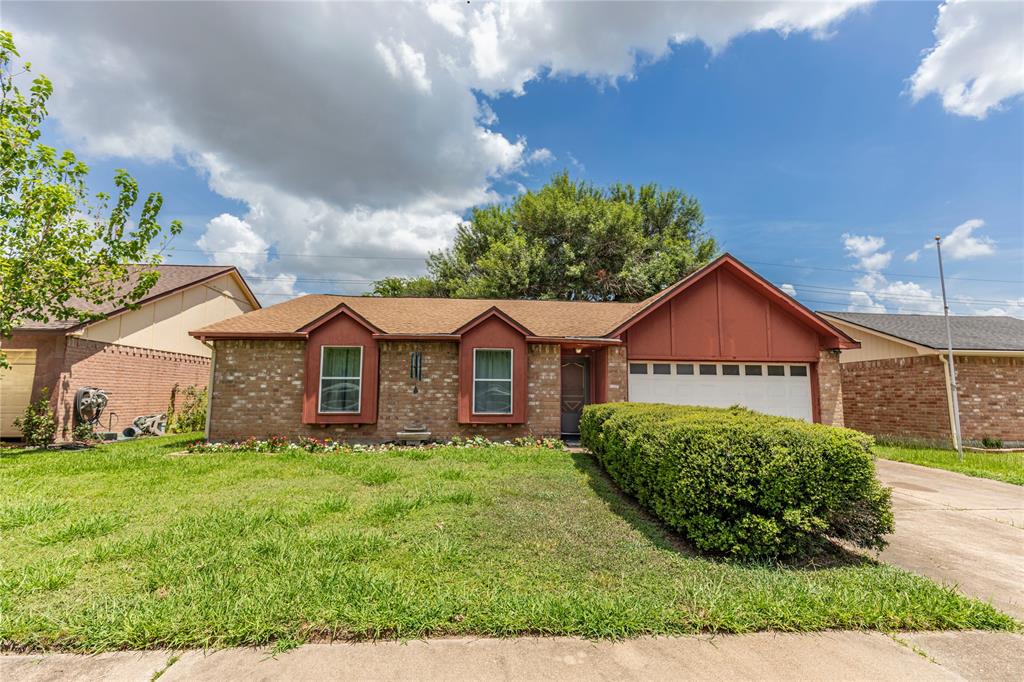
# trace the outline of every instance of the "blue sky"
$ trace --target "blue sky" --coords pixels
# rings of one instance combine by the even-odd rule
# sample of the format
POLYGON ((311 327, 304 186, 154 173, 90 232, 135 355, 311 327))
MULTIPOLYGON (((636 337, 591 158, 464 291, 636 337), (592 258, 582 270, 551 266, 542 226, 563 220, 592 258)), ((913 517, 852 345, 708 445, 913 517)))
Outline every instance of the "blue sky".
MULTIPOLYGON (((411 43, 420 16, 352 15, 354 6, 334 6, 341 19, 382 31, 372 48, 337 51, 328 33, 320 49, 347 74, 376 59, 396 82, 393 90, 355 83, 336 94, 331 80, 301 71, 311 96, 272 119, 258 108, 240 116, 234 106, 239 98, 260 101, 268 94, 245 80, 267 60, 289 61, 281 52, 254 58, 231 51, 180 68, 198 68, 196 77, 169 71, 156 39, 122 46, 141 60, 109 98, 123 97, 133 125, 110 129, 100 102, 55 98, 48 141, 84 151, 98 190, 119 166, 167 198, 163 215, 186 222, 170 260, 174 262, 239 262, 267 305, 299 292, 359 293, 376 276, 417 273, 422 252, 446 244, 452 225, 473 205, 541 185, 559 169, 601 185, 620 181, 677 187, 700 199, 708 228, 721 245, 779 285, 789 284, 811 308, 938 312, 935 252, 918 250, 936 234, 952 235, 946 265, 956 312, 1024 312, 1024 28, 1007 26, 1005 5, 981 22, 956 5, 939 21, 938 3, 881 3, 842 11, 829 18, 797 16, 779 30, 749 30, 759 16, 722 17, 716 25, 681 16, 671 33, 693 32, 702 38, 679 43, 658 32, 657 22, 606 39, 623 49, 558 51, 533 61, 499 36, 503 25, 530 37, 533 17, 496 17, 495 61, 485 62, 470 26, 486 28, 488 16, 430 12, 433 23, 471 41, 464 72, 450 69, 451 84, 440 75, 432 56, 445 42, 442 31, 433 43, 411 43), (941 46, 960 21, 981 27, 976 44, 1009 46, 995 59, 970 44, 941 46), (310 135, 275 153, 262 125, 308 127, 310 135), (358 128, 377 117, 394 131, 380 158, 358 142, 382 131, 358 128), (956 79, 997 84, 962 98, 941 96, 956 79), (204 64, 223 73, 213 97, 204 64), (430 144, 451 138, 451 144, 430 155, 430 144)), ((21 51, 60 86, 82 87, 73 65, 48 53, 45 32, 60 33, 36 8, 19 7, 13 19, 29 36, 21 51)), ((594 14, 580 28, 559 17, 571 37, 594 28, 594 14)), ((70 47, 95 60, 95 44, 84 40, 70 47)), ((531 52, 544 53, 546 36, 537 30, 531 52)), ((141 21, 145 16, 116 16, 115 22, 141 21)), ((105 31, 100 21, 82 32, 105 31)))

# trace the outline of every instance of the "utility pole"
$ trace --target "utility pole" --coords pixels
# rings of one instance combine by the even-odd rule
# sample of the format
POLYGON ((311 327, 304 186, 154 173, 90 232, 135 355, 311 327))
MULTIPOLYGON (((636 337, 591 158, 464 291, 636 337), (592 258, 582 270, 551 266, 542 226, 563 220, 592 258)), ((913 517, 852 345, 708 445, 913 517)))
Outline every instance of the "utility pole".
POLYGON ((956 372, 954 361, 951 327, 949 316, 949 308, 947 300, 941 251, 941 236, 935 237, 939 268, 941 289, 942 293, 947 339, 948 365, 949 369, 952 395, 952 400, 954 423, 954 435, 955 443, 958 453, 958 459, 961 463, 964 457, 963 452, 956 372))

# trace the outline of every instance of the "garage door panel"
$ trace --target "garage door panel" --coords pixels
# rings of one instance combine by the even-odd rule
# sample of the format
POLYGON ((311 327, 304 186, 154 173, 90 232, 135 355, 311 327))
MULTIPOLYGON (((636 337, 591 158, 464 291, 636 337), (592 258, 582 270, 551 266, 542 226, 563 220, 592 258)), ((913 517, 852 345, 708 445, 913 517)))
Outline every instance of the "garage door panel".
MULTIPOLYGON (((631 362, 629 378, 629 399, 634 402, 648 402, 715 407, 728 407, 739 405, 763 413, 812 421, 812 398, 808 365, 801 364, 772 365, 774 373, 782 366, 784 374, 780 376, 769 375, 768 364, 761 365, 761 374, 747 373, 746 364, 739 365, 739 375, 724 374, 722 363, 714 363, 715 374, 700 374, 700 366, 712 363, 693 363, 694 374, 682 374, 680 368, 684 363, 673 363, 671 374, 653 374, 653 363, 631 362), (639 373, 641 366, 646 367, 646 373, 639 373)), ((724 363, 732 368, 736 363, 724 363)))
POLYGON ((30 402, 36 363, 36 351, 32 349, 25 350, 3 349, 10 367, 6 369, 0 369, 0 437, 18 437, 22 434, 13 424, 14 420, 21 417, 30 402))

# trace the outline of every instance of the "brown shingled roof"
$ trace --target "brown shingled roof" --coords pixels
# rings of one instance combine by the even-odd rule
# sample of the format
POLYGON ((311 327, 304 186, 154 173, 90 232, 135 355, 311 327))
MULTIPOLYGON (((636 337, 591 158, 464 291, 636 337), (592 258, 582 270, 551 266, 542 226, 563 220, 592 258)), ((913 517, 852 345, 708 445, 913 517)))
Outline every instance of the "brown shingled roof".
POLYGON ((498 309, 537 335, 548 337, 593 338, 604 336, 638 309, 641 303, 475 299, 411 298, 391 298, 313 294, 227 319, 193 332, 195 336, 221 336, 233 334, 248 336, 293 334, 343 304, 386 334, 432 335, 453 333, 467 323, 492 308, 498 309))
MULTIPOLYGON (((140 271, 152 269, 157 270, 160 275, 156 283, 138 303, 142 304, 186 287, 197 285, 236 270, 235 266, 205 265, 177 265, 161 264, 154 266, 133 266, 134 270, 124 288, 126 292, 136 283, 140 271)), ((48 322, 27 321, 17 328, 23 330, 70 330, 90 323, 83 323, 78 320, 52 320, 48 322)), ((112 302, 101 306, 93 305, 80 299, 73 298, 68 302, 71 307, 88 312, 100 313, 109 316, 126 310, 112 302)), ((242 279, 244 287, 249 289, 242 279)))

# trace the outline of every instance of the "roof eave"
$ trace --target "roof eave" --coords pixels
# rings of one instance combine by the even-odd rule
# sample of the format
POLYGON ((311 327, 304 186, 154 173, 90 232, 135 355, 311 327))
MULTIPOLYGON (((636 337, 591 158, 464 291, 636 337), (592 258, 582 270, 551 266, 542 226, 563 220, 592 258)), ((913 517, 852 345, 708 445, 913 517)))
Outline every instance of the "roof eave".
POLYGON ((211 331, 195 330, 188 332, 188 335, 201 341, 212 340, 250 340, 265 339, 269 340, 278 339, 304 339, 308 338, 308 334, 301 332, 252 332, 230 331, 211 331))

